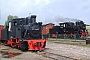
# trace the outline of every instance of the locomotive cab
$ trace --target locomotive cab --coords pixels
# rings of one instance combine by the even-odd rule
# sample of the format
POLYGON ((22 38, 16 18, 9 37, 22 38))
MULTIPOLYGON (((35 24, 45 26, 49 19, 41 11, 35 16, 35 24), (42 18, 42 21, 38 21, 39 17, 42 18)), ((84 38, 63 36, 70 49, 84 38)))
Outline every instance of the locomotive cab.
POLYGON ((73 22, 63 22, 65 23, 60 23, 60 27, 63 28, 73 28, 74 24, 73 22))
POLYGON ((63 22, 65 23, 60 23, 60 28, 62 28, 65 34, 66 33, 73 33, 74 29, 74 23, 72 22, 63 22))

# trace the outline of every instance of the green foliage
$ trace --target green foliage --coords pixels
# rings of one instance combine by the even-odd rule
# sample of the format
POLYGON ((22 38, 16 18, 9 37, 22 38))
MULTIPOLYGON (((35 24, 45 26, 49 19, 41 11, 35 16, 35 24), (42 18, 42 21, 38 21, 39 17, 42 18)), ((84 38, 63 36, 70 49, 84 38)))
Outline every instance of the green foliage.
POLYGON ((90 25, 86 25, 86 26, 90 26, 90 25))
POLYGON ((87 45, 85 40, 78 40, 74 41, 76 40, 64 39, 56 39, 58 40, 51 38, 48 39, 49 42, 57 43, 60 44, 58 43, 62 44, 66 44, 73 45, 81 46, 90 47, 90 44, 87 45))
POLYGON ((8 19, 5 21, 4 27, 5 29, 7 25, 8 27, 8 22, 14 19, 18 18, 18 16, 14 16, 10 15, 6 18, 8 19))

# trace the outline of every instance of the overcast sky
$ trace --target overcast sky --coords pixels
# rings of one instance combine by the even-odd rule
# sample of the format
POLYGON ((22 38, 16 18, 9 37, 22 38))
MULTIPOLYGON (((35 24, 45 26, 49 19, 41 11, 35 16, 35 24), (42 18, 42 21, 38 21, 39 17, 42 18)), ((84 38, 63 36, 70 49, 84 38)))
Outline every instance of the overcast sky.
POLYGON ((60 15, 58 16, 72 18, 83 20, 86 24, 90 24, 90 0, 1 0, 1 8, 0 6, 1 12, 1 17, 0 24, 4 25, 4 23, 7 19, 7 16, 10 15, 16 15, 20 17, 25 17, 29 16, 29 13, 36 14, 37 16, 37 21, 42 21, 44 23, 54 22, 55 24, 55 20, 53 20, 54 17, 60 15))

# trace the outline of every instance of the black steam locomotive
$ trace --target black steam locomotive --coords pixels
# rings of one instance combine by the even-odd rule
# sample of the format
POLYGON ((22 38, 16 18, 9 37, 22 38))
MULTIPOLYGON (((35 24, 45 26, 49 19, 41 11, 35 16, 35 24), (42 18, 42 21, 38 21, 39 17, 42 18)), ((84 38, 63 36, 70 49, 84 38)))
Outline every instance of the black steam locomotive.
POLYGON ((37 24, 36 19, 36 15, 32 15, 29 17, 23 18, 13 19, 13 20, 8 22, 8 26, 2 30, 2 35, 1 33, 2 36, 1 41, 2 43, 10 46, 13 47, 21 49, 22 51, 27 50, 44 50, 46 42, 46 39, 42 39, 41 26, 42 28, 42 22, 38 22, 37 24))
POLYGON ((86 30, 86 26, 83 21, 76 21, 75 23, 71 22, 69 22, 59 23, 60 26, 55 26, 51 29, 50 30, 50 34, 61 34, 66 35, 66 34, 71 36, 72 38, 73 36, 73 34, 78 34, 75 36, 79 35, 80 36, 76 38, 78 38, 83 37, 81 38, 85 38, 85 34, 88 34, 88 31, 86 30))

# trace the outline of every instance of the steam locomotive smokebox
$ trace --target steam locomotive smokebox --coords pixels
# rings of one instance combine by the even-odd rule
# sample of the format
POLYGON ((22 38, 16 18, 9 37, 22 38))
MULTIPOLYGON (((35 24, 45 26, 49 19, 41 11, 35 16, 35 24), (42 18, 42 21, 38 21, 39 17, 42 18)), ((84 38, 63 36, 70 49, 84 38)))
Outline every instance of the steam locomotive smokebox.
POLYGON ((86 39, 86 44, 90 44, 90 39, 88 39, 87 41, 86 39))

